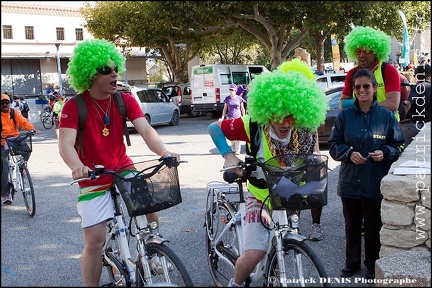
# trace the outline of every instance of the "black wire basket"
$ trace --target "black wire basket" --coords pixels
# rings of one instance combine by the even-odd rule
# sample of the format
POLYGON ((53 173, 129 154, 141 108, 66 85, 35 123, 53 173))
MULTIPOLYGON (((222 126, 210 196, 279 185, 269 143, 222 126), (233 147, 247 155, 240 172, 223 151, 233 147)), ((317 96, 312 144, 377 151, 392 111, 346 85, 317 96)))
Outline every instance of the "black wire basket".
POLYGON ((122 179, 116 177, 115 183, 126 205, 130 217, 147 214, 160 211, 174 206, 182 202, 178 176, 177 165, 169 165, 165 162, 164 163, 157 159, 148 161, 133 163, 134 168, 130 167, 121 169, 121 174, 126 178, 122 179))
POLYGON ((25 133, 27 134, 22 134, 16 137, 13 137, 5 138, 6 141, 9 149, 9 152, 12 156, 21 155, 27 159, 28 160, 32 151, 32 134, 30 133, 25 133))
POLYGON ((306 154, 289 154, 273 158, 267 161, 263 167, 264 172, 269 190, 271 209, 302 210, 320 207, 327 205, 328 167, 328 157, 324 155, 306 154))

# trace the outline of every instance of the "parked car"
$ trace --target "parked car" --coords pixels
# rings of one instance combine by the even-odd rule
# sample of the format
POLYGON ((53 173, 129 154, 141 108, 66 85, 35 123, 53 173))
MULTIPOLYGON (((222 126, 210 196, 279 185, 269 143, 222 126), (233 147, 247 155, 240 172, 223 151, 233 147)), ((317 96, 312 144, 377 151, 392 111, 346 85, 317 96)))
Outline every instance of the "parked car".
POLYGON ((328 74, 317 76, 315 80, 322 89, 325 89, 334 86, 334 85, 343 84, 345 80, 347 73, 341 73, 333 74, 335 73, 330 73, 328 74))
MULTIPOLYGON (((139 104, 148 122, 151 126, 164 125, 168 124, 174 126, 179 125, 180 115, 180 110, 178 106, 160 89, 153 88, 149 88, 146 86, 129 86, 127 87, 118 85, 120 91, 127 91, 133 95, 139 104)), ((127 124, 128 128, 133 128, 133 125, 128 119, 127 124)))
POLYGON ((320 144, 327 144, 332 128, 334 122, 336 117, 340 111, 339 106, 339 100, 341 96, 344 85, 340 84, 329 88, 325 89, 325 93, 327 98, 330 109, 326 113, 325 123, 320 125, 318 129, 318 136, 320 144))
POLYGON ((180 114, 186 114, 192 117, 200 116, 205 114, 194 111, 191 107, 191 100, 190 102, 191 94, 191 88, 189 83, 182 84, 172 83, 163 83, 161 89, 166 95, 172 99, 174 103, 178 105, 180 109, 180 114))

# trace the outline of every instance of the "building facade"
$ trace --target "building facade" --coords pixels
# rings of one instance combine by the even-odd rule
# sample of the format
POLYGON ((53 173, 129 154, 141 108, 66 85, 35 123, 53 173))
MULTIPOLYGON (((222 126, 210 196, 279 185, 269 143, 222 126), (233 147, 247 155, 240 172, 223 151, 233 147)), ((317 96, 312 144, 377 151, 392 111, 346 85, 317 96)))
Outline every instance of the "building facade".
MULTIPOLYGON (((2 25, 1 36, 1 93, 9 92, 17 96, 35 96, 43 94, 48 85, 53 84, 58 89, 62 88, 66 95, 72 95, 76 93, 68 84, 68 78, 66 74, 67 66, 75 45, 87 39, 95 38, 84 27, 84 20, 77 7, 55 6, 55 2, 50 6, 34 4, 22 4, 14 2, 1 1, 1 21, 2 25)), ((119 76, 119 80, 124 80, 131 84, 148 84, 146 61, 149 57, 145 56, 145 48, 133 48, 131 52, 132 57, 127 59, 126 64, 127 73, 119 76)))

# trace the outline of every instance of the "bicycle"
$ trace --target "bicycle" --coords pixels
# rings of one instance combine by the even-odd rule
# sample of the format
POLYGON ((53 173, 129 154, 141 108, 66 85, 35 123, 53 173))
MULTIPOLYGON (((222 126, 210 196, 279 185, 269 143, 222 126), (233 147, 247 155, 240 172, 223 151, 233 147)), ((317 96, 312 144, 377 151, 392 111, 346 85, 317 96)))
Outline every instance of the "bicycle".
MULTIPOLYGON (((128 287, 133 286, 148 286, 155 283, 183 287, 193 287, 193 283, 184 265, 179 258, 165 243, 170 241, 165 239, 159 234, 156 222, 147 223, 145 214, 151 213, 167 209, 181 203, 181 197, 177 169, 178 163, 175 157, 164 157, 157 159, 135 163, 122 168, 117 171, 108 170, 100 165, 95 165, 94 170, 89 173, 89 179, 95 179, 102 175, 112 175, 116 185, 112 187, 110 192, 114 202, 114 217, 107 222, 107 235, 102 252, 103 265, 107 268, 109 279, 114 286, 128 287), (131 252, 129 243, 130 237, 134 237, 136 245, 135 255, 131 252), (123 214, 123 205, 127 207, 128 215, 123 214), (128 226, 125 218, 130 217, 128 226)), ((82 181, 81 179, 72 182, 72 184, 82 181)))
POLYGON ((270 224, 266 225, 261 217, 263 206, 260 211, 261 222, 270 232, 267 250, 265 255, 245 282, 245 287, 249 287, 253 283, 262 281, 261 285, 265 287, 310 286, 330 286, 324 279, 328 277, 325 267, 318 256, 306 242, 308 238, 300 234, 298 226, 299 218, 298 211, 327 204, 327 156, 311 154, 295 154, 271 159, 263 163, 257 161, 251 156, 246 155, 245 160, 237 166, 222 168, 224 181, 212 181, 207 184, 208 191, 204 225, 206 230, 207 261, 213 280, 218 287, 227 287, 230 279, 234 274, 234 269, 237 258, 244 253, 243 234, 246 206, 243 191, 243 185, 254 170, 260 167, 264 175, 270 194, 263 202, 271 206, 271 219, 270 224), (241 175, 227 170, 241 168, 241 175))
POLYGON ((9 151, 8 158, 9 162, 8 179, 8 183, 10 186, 10 197, 14 202, 16 199, 15 195, 18 191, 22 193, 27 212, 32 218, 35 214, 36 210, 35 193, 30 173, 27 166, 27 162, 32 151, 32 137, 36 132, 32 130, 33 131, 22 133, 16 137, 11 137, 5 138, 6 147, 9 151))
POLYGON ((52 128, 54 124, 55 118, 54 113, 51 107, 47 106, 46 106, 43 111, 40 115, 40 119, 44 128, 48 130, 52 128))

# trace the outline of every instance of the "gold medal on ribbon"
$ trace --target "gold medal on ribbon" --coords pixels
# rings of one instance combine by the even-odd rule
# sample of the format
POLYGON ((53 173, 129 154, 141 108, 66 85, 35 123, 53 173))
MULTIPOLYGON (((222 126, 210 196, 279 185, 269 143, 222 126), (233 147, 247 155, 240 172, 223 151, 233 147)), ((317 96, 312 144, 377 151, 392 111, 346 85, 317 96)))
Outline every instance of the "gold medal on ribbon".
POLYGON ((109 130, 105 125, 104 128, 103 127, 102 132, 103 136, 107 137, 109 134, 109 130))

